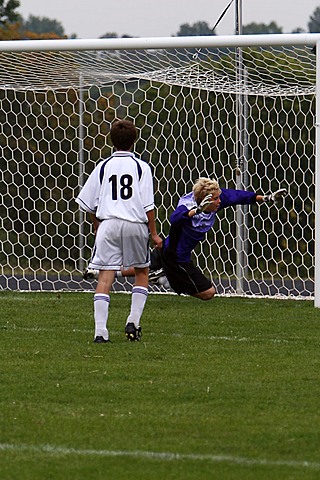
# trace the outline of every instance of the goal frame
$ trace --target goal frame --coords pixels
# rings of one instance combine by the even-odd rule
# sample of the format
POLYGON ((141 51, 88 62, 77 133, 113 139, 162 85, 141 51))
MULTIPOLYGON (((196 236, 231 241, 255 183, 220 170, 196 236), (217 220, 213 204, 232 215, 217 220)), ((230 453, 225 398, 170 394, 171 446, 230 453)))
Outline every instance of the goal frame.
POLYGON ((250 35, 179 37, 124 38, 100 39, 72 39, 50 40, 21 40, 0 42, 0 52, 21 52, 95 50, 120 50, 172 48, 199 48, 222 47, 237 47, 305 45, 316 48, 316 105, 315 138, 315 255, 314 306, 320 308, 320 170, 319 166, 320 158, 320 73, 320 34, 311 34, 284 34, 250 35))

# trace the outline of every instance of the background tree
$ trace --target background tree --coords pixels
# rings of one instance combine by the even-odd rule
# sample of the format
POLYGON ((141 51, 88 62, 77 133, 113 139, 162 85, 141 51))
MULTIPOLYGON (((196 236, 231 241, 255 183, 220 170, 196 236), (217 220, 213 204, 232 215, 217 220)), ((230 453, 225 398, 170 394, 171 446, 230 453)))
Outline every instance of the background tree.
POLYGON ((305 33, 305 30, 304 29, 300 27, 296 27, 293 31, 292 29, 292 33, 305 33))
POLYGON ((98 38, 133 38, 131 35, 125 34, 124 34, 120 37, 119 37, 117 33, 113 32, 108 32, 98 38))
POLYGON ((0 26, 4 26, 8 23, 16 22, 17 21, 21 18, 19 14, 16 10, 20 5, 20 1, 18 0, 0 0, 0 26))
POLYGON ((118 34, 115 32, 106 32, 106 33, 100 36, 99 38, 118 38, 118 34))
POLYGON ((317 7, 314 11, 312 15, 311 14, 310 19, 308 23, 309 32, 312 33, 319 33, 320 31, 320 7, 317 7))
POLYGON ((21 28, 26 31, 32 32, 36 34, 53 33, 60 37, 64 37, 65 35, 64 29, 61 23, 55 19, 51 19, 47 17, 38 17, 31 14, 26 21, 21 21, 21 28))
POLYGON ((212 31, 212 29, 208 24, 207 22, 203 21, 199 21, 191 25, 186 23, 181 25, 179 30, 176 35, 177 36, 206 36, 215 35, 214 31, 212 31))
POLYGON ((0 41, 5 40, 15 40, 28 39, 32 40, 51 39, 55 39, 62 38, 54 33, 46 33, 38 34, 33 32, 27 31, 21 29, 21 24, 18 22, 14 23, 9 23, 3 27, 0 26, 0 41))
POLYGON ((283 33, 282 31, 282 27, 279 27, 274 21, 269 24, 259 23, 257 23, 253 22, 243 26, 243 34, 279 34, 283 33))

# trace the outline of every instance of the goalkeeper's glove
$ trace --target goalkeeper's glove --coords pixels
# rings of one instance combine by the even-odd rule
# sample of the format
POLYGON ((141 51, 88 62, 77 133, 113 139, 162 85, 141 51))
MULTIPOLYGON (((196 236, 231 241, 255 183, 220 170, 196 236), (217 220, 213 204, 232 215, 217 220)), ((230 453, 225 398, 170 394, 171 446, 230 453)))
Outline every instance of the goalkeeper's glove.
POLYGON ((284 188, 276 191, 275 192, 264 196, 263 199, 266 202, 273 203, 273 204, 278 202, 280 200, 287 194, 287 190, 284 188))
POLYGON ((198 214, 204 211, 205 208, 212 203, 213 203, 211 199, 212 198, 212 194, 208 194, 195 209, 196 213, 197 214, 198 214))

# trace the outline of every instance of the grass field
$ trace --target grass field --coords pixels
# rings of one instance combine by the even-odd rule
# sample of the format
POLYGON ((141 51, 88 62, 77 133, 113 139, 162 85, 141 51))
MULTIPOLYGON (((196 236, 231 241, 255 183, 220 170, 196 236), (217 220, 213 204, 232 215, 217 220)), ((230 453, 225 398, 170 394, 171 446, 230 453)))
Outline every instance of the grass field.
POLYGON ((87 293, 24 293, 2 292, 0 296, 1 305, 0 434, 0 480, 110 480, 190 480, 214 479, 261 480, 307 480, 320 478, 320 360, 319 343, 320 311, 309 301, 287 301, 264 299, 217 298, 210 302, 174 296, 150 295, 142 320, 143 336, 141 342, 127 343, 124 334, 125 320, 129 310, 130 296, 122 294, 112 294, 109 321, 111 344, 93 344, 92 295, 87 293))

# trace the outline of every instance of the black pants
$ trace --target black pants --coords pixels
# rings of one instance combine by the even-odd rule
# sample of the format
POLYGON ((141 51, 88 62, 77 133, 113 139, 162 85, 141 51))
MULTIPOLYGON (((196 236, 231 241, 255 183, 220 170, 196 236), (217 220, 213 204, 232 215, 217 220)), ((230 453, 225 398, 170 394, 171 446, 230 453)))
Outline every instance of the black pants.
POLYGON ((188 262, 177 262, 174 257, 162 249, 158 250, 154 249, 151 253, 151 262, 150 269, 153 270, 163 269, 171 287, 176 293, 181 294, 193 295, 207 290, 212 287, 212 283, 201 271, 192 261, 188 262))

